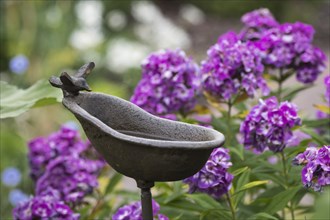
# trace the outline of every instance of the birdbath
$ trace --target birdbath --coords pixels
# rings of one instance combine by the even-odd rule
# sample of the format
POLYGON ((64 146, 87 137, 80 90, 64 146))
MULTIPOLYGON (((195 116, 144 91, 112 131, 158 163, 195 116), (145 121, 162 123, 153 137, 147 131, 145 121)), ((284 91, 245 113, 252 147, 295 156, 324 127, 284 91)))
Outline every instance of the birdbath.
POLYGON ((117 97, 100 93, 92 92, 87 83, 86 78, 95 66, 93 61, 81 67, 73 77, 64 71, 59 77, 52 76, 49 81, 52 86, 62 89, 64 95, 62 102, 64 106, 74 114, 81 124, 87 136, 95 148, 104 158, 110 166, 120 173, 136 180, 138 186, 141 190, 142 214, 144 220, 153 220, 152 205, 152 198, 150 190, 156 181, 175 181, 184 179, 193 175, 203 167, 207 160, 213 149, 222 145, 225 139, 223 135, 215 130, 199 126, 165 119, 157 117, 147 112, 135 105, 127 101, 117 97))

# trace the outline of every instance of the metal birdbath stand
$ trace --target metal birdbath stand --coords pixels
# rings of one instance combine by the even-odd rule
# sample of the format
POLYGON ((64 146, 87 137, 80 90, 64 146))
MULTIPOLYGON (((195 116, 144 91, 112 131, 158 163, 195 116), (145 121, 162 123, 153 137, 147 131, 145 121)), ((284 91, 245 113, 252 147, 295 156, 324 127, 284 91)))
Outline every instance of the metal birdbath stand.
POLYGON ((104 158, 108 164, 118 172, 136 180, 138 186, 141 190, 141 194, 142 212, 143 220, 152 220, 153 218, 151 189, 156 181, 175 181, 184 179, 193 175, 203 167, 207 160, 213 149, 222 145, 225 139, 223 135, 215 130, 195 125, 163 119, 152 115, 133 104, 117 97, 100 93, 92 92, 85 79, 96 65, 92 61, 81 67, 73 76, 63 71, 59 77, 53 76, 48 80, 52 86, 62 89, 63 93, 63 98, 62 103, 67 109, 73 113, 80 123, 93 146, 104 158))

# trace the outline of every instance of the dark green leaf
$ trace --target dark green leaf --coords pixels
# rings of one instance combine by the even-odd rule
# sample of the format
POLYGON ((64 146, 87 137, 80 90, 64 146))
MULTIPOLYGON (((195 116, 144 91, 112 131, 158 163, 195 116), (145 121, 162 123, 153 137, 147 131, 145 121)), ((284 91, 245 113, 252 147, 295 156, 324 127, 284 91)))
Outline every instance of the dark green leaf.
POLYGON ((235 154, 242 160, 244 160, 244 150, 242 146, 240 145, 237 146, 237 145, 234 147, 229 147, 230 151, 231 152, 235 154))
POLYGON ((204 208, 185 199, 186 198, 181 197, 167 204, 164 204, 168 207, 178 208, 180 209, 193 212, 200 212, 204 211, 204 208))
POLYGON ((247 220, 277 220, 279 219, 275 217, 264 212, 259 212, 261 213, 258 213, 254 215, 249 217, 247 220))
POLYGON ((234 196, 241 192, 242 191, 252 188, 257 186, 262 185, 269 183, 269 181, 265 180, 261 180, 263 181, 256 181, 250 182, 242 186, 242 187, 235 191, 235 192, 234 196))
POLYGON ((283 100, 287 100, 290 101, 300 92, 304 90, 308 89, 312 87, 312 85, 305 85, 303 86, 299 86, 289 90, 285 95, 284 94, 283 100))
MULTIPOLYGON (((241 174, 237 182, 235 189, 239 189, 243 187, 243 186, 249 182, 250 174, 250 169, 241 174)), ((244 196, 245 192, 244 191, 240 191, 242 192, 237 193, 233 199, 233 203, 235 208, 236 208, 239 202, 243 200, 242 199, 244 196)))
POLYGON ((324 126, 329 126, 330 124, 330 118, 326 118, 324 119, 308 120, 303 120, 302 123, 304 125, 307 127, 309 127, 318 128, 324 126))
POLYGON ((244 168, 240 168, 233 171, 232 174, 233 176, 237 176, 246 171, 250 168, 246 167, 242 167, 244 168))
POLYGON ((185 196, 191 199, 197 204, 206 209, 220 209, 224 207, 218 202, 208 195, 204 194, 188 194, 185 196))
POLYGON ((183 196, 184 193, 182 189, 182 181, 177 181, 173 183, 173 190, 170 196, 165 199, 164 202, 166 204, 183 196))
POLYGON ((314 141, 316 141, 319 145, 324 146, 322 145, 327 145, 327 143, 322 139, 323 138, 319 136, 321 135, 316 134, 314 130, 306 128, 307 127, 302 127, 301 130, 302 131, 310 135, 314 141))
POLYGON ((283 179, 284 178, 278 175, 274 175, 274 173, 257 173, 259 172, 253 174, 259 179, 265 180, 267 179, 273 181, 275 183, 284 187, 286 186, 285 180, 283 179))
POLYGON ((107 186, 105 191, 105 195, 109 194, 114 190, 115 186, 119 183, 123 176, 121 176, 123 175, 116 172, 110 179, 110 180, 107 186))
POLYGON ((230 220, 232 219, 230 211, 223 209, 209 209, 211 210, 207 210, 201 213, 200 220, 213 220, 217 219, 226 220, 230 220))
POLYGON ((270 204, 266 207, 265 211, 266 213, 273 214, 282 209, 285 208, 285 207, 288 203, 296 194, 301 188, 301 186, 295 186, 297 187, 290 188, 280 193, 274 197, 272 199, 270 204))

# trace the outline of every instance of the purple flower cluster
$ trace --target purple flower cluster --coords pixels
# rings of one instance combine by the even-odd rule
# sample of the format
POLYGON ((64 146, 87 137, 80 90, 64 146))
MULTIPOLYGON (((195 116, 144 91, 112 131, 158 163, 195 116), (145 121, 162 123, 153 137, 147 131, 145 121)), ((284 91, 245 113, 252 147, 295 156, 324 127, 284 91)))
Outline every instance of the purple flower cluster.
POLYGON ((222 101, 229 101, 233 96, 241 91, 246 92, 248 96, 253 97, 259 87, 262 91, 263 95, 268 95, 269 90, 262 75, 264 67, 261 61, 260 52, 254 45, 255 44, 249 42, 245 43, 239 40, 238 36, 232 31, 220 36, 217 43, 210 48, 207 52, 208 58, 202 62, 201 72, 202 72, 204 90, 214 97, 222 101))
POLYGON ((192 109, 195 105, 196 101, 195 97, 200 92, 200 86, 199 69, 196 63, 186 56, 182 50, 176 49, 178 50, 163 50, 159 52, 153 53, 144 60, 142 64, 142 78, 136 88, 131 100, 135 104, 147 111, 153 114, 161 116, 181 111, 186 112, 192 109))
POLYGON ((263 31, 264 31, 277 26, 279 24, 269 10, 265 8, 260 8, 262 9, 255 10, 251 12, 247 13, 242 16, 241 21, 246 25, 243 29, 240 34, 240 37, 245 40, 252 40, 259 39, 261 36, 263 31))
POLYGON ((324 78, 324 82, 326 89, 325 94, 325 98, 326 102, 330 105, 330 75, 328 75, 324 78))
POLYGON ((36 181, 38 178, 44 174, 47 164, 52 160, 58 157, 67 155, 71 156, 77 156, 84 151, 89 147, 89 142, 85 142, 81 139, 77 130, 72 129, 67 126, 62 126, 60 130, 52 134, 47 137, 39 137, 32 140, 28 143, 29 151, 28 156, 31 170, 31 174, 32 179, 36 181))
POLYGON ((60 199, 66 202, 75 204, 81 201, 86 195, 91 193, 94 188, 98 186, 97 175, 100 169, 104 166, 103 162, 96 160, 90 160, 88 159, 70 156, 62 156, 53 160, 47 165, 46 172, 38 179, 36 189, 36 194, 40 195, 50 187, 58 191, 60 195, 60 199))
MULTIPOLYGON (((324 96, 327 105, 330 106, 330 75, 329 75, 324 78, 324 84, 326 88, 325 88, 326 90, 324 96)), ((330 114, 327 113, 319 110, 317 110, 316 113, 316 118, 319 119, 323 119, 330 118, 330 114)), ((327 131, 325 127, 321 126, 316 129, 316 131, 319 135, 323 135, 326 134, 327 131)))
POLYGON ((265 12, 265 8, 248 13, 242 17, 242 21, 245 23, 246 27, 244 27, 240 35, 242 40, 254 42, 257 47, 263 52, 263 64, 272 68, 277 68, 285 70, 295 70, 297 80, 303 83, 311 83, 315 81, 318 76, 325 68, 325 64, 326 56, 320 49, 312 45, 313 36, 315 31, 312 26, 300 22, 290 23, 278 24, 269 11, 265 12))
POLYGON ((276 97, 270 97, 264 101, 262 100, 259 101, 259 105, 254 106, 242 124, 241 123, 240 131, 243 136, 243 143, 245 147, 249 149, 252 148, 257 152, 262 152, 267 149, 268 149, 274 152, 281 152, 286 146, 290 141, 293 136, 291 129, 295 126, 300 125, 301 121, 297 114, 297 107, 292 103, 286 101, 279 104, 276 97))
POLYGON ((25 202, 19 204, 13 211, 14 219, 78 219, 80 215, 74 214, 68 205, 74 206, 80 203, 86 195, 91 193, 98 184, 97 177, 98 173, 104 165, 104 161, 100 159, 93 160, 88 158, 83 154, 87 154, 91 147, 88 141, 84 142, 80 138, 78 131, 63 125, 60 130, 46 137, 39 137, 29 142, 29 158, 31 169, 31 176, 36 182, 36 196, 25 202))
POLYGON ((194 175, 186 179, 182 182, 189 184, 189 192, 192 193, 196 191, 206 193, 217 199, 221 197, 223 194, 227 193, 231 186, 232 181, 233 177, 227 170, 233 164, 228 160, 230 160, 229 151, 228 149, 221 148, 217 148, 213 150, 213 151, 205 165, 199 172, 194 175))
POLYGON ((308 147, 304 152, 299 154, 294 158, 293 163, 295 165, 303 165, 302 174, 301 172, 302 178, 302 182, 306 188, 312 187, 316 191, 321 191, 324 186, 330 185, 330 145, 328 146, 324 146, 318 149, 315 147, 308 147))
MULTIPOLYGON (((112 220, 143 220, 142 217, 142 209, 141 202, 139 201, 124 206, 118 209, 116 213, 112 216, 112 220)), ((163 220, 168 220, 170 219, 166 216, 162 214, 159 214, 160 208, 159 204, 154 200, 152 200, 153 213, 154 219, 163 220)))
POLYGON ((56 195, 52 195, 48 195, 38 196, 34 197, 27 201, 15 207, 13 211, 13 215, 14 219, 26 220, 43 219, 49 219, 74 220, 78 220, 80 216, 79 214, 75 213, 71 210, 69 206, 58 200, 57 201, 56 195))

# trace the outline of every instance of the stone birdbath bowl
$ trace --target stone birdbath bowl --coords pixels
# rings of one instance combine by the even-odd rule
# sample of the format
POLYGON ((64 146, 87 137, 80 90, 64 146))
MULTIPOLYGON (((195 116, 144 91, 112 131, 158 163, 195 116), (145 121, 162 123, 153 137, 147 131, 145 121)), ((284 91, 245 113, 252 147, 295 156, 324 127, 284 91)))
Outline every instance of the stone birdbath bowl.
POLYGON ((222 145, 225 141, 223 134, 211 129, 195 125, 163 119, 155 116, 147 112, 135 105, 127 101, 117 97, 91 91, 85 79, 95 65, 91 62, 81 67, 75 75, 71 76, 64 71, 59 77, 52 76, 49 80, 52 86, 57 87, 62 89, 64 97, 62 101, 63 105, 74 114, 81 124, 87 136, 95 148, 104 158, 110 166, 120 173, 136 180, 138 186, 141 190, 142 212, 143 220, 153 220, 151 196, 150 188, 154 186, 154 182, 159 181, 177 181, 192 176, 202 168, 206 162, 213 149, 222 145))

